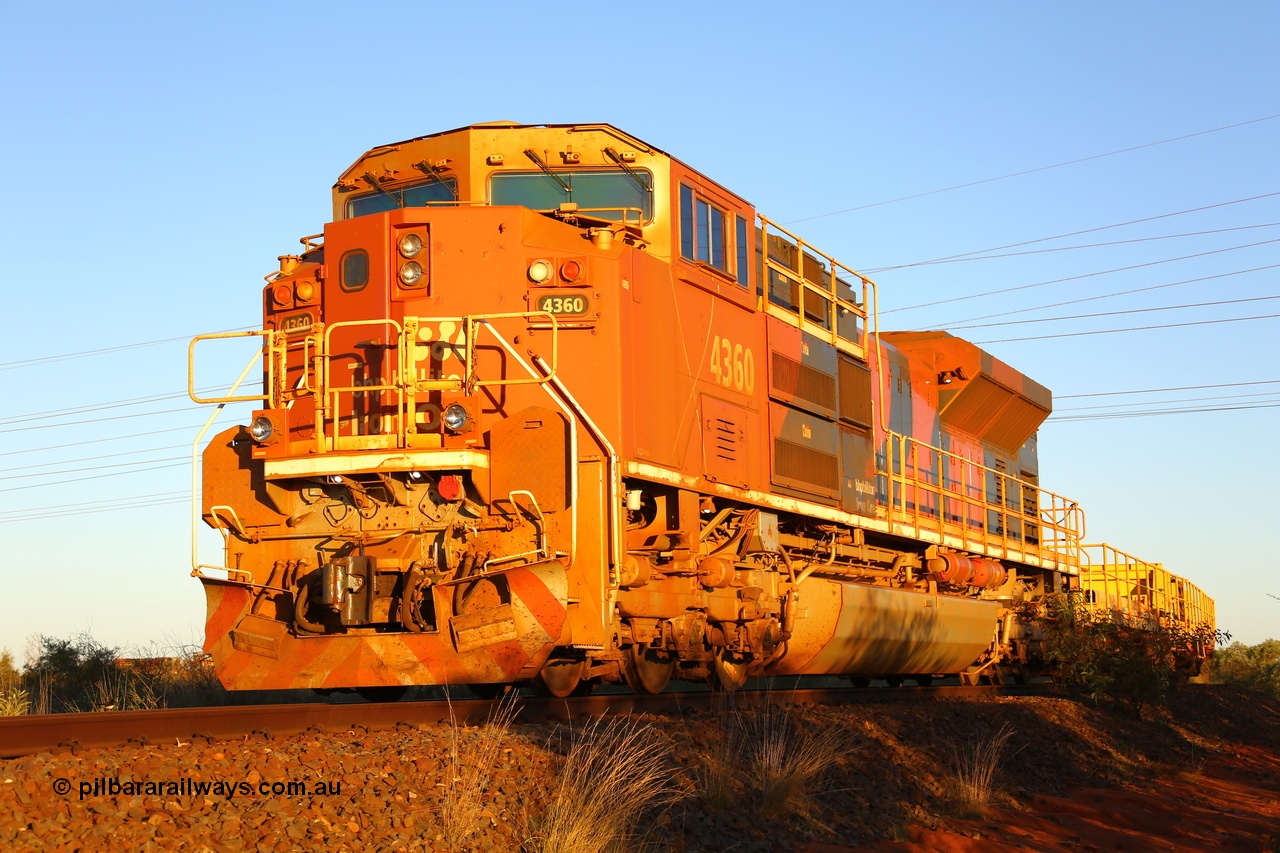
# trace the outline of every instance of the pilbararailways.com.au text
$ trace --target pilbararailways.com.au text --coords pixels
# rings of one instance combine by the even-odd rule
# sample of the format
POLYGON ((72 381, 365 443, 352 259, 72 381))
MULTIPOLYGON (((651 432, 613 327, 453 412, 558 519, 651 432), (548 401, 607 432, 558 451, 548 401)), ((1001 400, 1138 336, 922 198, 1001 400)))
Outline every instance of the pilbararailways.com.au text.
POLYGON ((80 800, 93 797, 135 796, 194 797, 198 796, 220 798, 230 801, 238 797, 299 796, 340 796, 342 783, 338 781, 263 781, 256 783, 232 780, 203 781, 188 777, 167 781, 137 780, 121 781, 115 778, 99 778, 77 782, 77 788, 80 800))

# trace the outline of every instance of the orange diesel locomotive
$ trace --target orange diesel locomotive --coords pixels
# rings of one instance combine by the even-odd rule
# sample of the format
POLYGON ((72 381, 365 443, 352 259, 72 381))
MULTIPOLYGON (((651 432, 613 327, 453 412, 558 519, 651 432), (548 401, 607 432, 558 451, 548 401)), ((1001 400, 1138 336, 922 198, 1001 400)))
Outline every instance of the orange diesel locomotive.
MULTIPOLYGON (((224 684, 233 689, 314 687, 393 691, 406 685, 535 683, 556 696, 622 680, 639 692, 661 692, 674 676, 734 689, 752 675, 832 674, 897 681, 958 673, 971 682, 1035 664, 1034 610, 1046 594, 1080 587, 1082 513, 1075 503, 1039 487, 1035 431, 1052 410, 1049 391, 968 342, 937 332, 877 333, 875 283, 762 217, 747 201, 668 155, 609 125, 527 126, 504 122, 478 125, 371 149, 334 186, 333 220, 270 276, 262 300, 262 349, 262 393, 231 393, 197 402, 260 401, 250 424, 221 432, 204 449, 201 516, 226 540, 222 565, 194 567, 208 596, 206 647, 224 684)), ((1211 603, 1180 578, 1144 617, 1211 626, 1211 603)), ((1118 592, 1142 597, 1138 578, 1118 592)))

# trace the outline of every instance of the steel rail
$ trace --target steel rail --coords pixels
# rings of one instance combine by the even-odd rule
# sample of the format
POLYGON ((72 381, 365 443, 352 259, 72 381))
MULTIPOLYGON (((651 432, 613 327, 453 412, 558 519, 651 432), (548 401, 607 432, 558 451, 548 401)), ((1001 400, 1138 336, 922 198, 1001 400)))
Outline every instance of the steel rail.
MULTIPOLYGON (((130 711, 28 715, 0 719, 0 760, 45 752, 114 747, 132 742, 140 744, 241 738, 246 736, 277 737, 316 731, 328 733, 382 730, 444 722, 479 724, 489 718, 499 700, 465 699, 371 703, 251 705, 130 711)), ((1024 686, 966 686, 817 689, 743 689, 731 694, 707 692, 671 692, 655 695, 607 693, 565 699, 522 697, 518 700, 518 721, 575 721, 584 717, 636 714, 681 714, 687 711, 723 709, 727 705, 751 707, 767 704, 823 704, 832 705, 974 698, 1001 695, 1040 695, 1052 685, 1024 686)))

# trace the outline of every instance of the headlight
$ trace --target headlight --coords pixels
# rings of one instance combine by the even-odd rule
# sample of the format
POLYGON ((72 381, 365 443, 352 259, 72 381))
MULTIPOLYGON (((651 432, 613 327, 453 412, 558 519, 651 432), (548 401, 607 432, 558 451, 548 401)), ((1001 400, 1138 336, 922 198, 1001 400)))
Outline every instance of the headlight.
POLYGON ((272 435, 274 431, 273 425, 270 419, 264 416, 259 416, 253 420, 249 428, 250 435, 255 441, 264 442, 268 440, 272 435))
POLYGON ((410 261, 402 266, 399 271, 399 277, 402 282, 407 285, 412 285, 418 282, 422 278, 423 272, 421 265, 415 261, 410 261))
POLYGON ((456 403, 449 406, 445 411, 443 415, 443 424, 450 430, 456 432, 462 431, 468 424, 469 418, 467 410, 461 405, 456 403))
POLYGON ((550 280, 555 271, 553 265, 549 262, 545 260, 536 260, 530 264, 527 273, 530 280, 535 283, 540 284, 550 280))
POLYGON ((398 247, 400 254, 406 258, 412 258, 419 254, 423 248, 423 240, 419 235, 412 233, 402 236, 398 242, 398 247))

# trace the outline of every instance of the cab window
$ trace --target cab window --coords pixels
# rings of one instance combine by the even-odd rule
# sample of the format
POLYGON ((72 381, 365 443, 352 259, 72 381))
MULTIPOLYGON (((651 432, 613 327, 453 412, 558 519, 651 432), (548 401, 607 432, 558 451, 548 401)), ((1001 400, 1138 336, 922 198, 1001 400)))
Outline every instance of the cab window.
POLYGON ((444 182, 434 181, 361 195, 348 201, 346 209, 347 219, 397 209, 403 207, 424 207, 434 203, 453 203, 456 199, 456 180, 448 177, 444 182))
POLYGON ((494 174, 491 179, 491 204, 497 206, 520 206, 539 211, 553 211, 565 203, 576 203, 580 212, 596 218, 644 225, 652 220, 652 178, 648 171, 633 169, 629 172, 587 170, 555 171, 555 178, 543 172, 507 172, 494 174))

